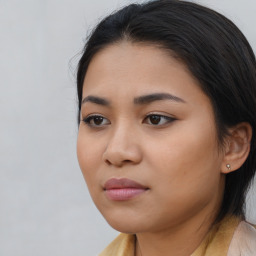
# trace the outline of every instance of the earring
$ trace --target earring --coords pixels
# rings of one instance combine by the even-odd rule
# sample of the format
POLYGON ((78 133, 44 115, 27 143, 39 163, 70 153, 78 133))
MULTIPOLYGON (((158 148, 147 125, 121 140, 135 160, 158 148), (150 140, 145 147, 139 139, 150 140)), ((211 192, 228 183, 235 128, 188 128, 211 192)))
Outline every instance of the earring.
POLYGON ((226 164, 226 166, 230 172, 231 169, 231 165, 230 164, 226 164))

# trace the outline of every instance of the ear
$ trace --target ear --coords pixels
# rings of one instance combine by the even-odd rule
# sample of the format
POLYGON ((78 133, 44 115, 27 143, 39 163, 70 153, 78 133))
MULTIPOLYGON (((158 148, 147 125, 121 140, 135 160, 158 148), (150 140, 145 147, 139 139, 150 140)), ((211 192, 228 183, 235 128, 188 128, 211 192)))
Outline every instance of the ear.
POLYGON ((252 129, 250 124, 246 122, 242 122, 233 127, 229 129, 229 134, 227 138, 226 139, 225 149, 223 161, 221 167, 221 172, 225 174, 229 173, 236 170, 240 168, 246 160, 249 154, 250 150, 250 144, 252 136, 252 129))

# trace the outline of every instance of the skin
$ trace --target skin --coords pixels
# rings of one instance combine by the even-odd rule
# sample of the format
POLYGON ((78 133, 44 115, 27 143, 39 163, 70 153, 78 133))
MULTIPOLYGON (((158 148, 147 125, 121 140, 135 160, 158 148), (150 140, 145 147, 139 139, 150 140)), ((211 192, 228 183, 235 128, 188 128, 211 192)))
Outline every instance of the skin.
POLYGON ((79 163, 94 203, 112 227, 122 232, 136 234, 139 246, 135 255, 156 255, 171 255, 186 256, 191 254, 199 245, 209 230, 217 215, 223 196, 225 177, 222 170, 227 163, 225 157, 227 151, 220 149, 218 144, 213 110, 210 100, 201 90, 198 83, 182 63, 172 57, 164 50, 151 45, 137 44, 123 41, 110 46, 97 53, 92 60, 87 71, 83 87, 83 99, 89 96, 104 98, 110 104, 106 106, 88 100, 82 104, 81 115, 77 146, 77 151, 79 163), (108 198, 104 190, 104 183, 111 178, 126 178, 131 179, 145 186, 147 190, 138 196, 127 201, 113 201, 108 198), (134 99, 146 95, 155 93, 168 93, 182 100, 164 99, 141 103, 134 103, 134 99), (153 124, 149 115, 158 115, 159 123, 153 124), (101 116, 102 119, 92 118, 87 118, 93 115, 101 116), (164 115, 173 119, 161 117, 164 115))

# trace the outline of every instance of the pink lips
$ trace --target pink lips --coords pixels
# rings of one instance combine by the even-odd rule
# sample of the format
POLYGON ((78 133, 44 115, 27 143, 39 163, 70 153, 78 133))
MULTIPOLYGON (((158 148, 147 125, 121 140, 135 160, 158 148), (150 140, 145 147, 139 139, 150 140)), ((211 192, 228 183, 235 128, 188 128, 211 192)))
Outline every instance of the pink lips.
POLYGON ((112 178, 105 183, 104 188, 105 192, 107 196, 110 200, 119 201, 123 201, 131 199, 145 192, 148 188, 132 180, 124 178, 119 179, 115 178, 112 178))

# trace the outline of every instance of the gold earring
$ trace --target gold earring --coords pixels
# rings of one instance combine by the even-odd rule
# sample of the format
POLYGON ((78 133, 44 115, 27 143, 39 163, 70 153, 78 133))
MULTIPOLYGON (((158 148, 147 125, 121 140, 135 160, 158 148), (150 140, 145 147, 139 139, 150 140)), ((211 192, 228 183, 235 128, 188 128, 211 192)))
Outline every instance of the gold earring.
POLYGON ((231 165, 230 164, 226 164, 226 166, 230 172, 231 169, 231 165))

